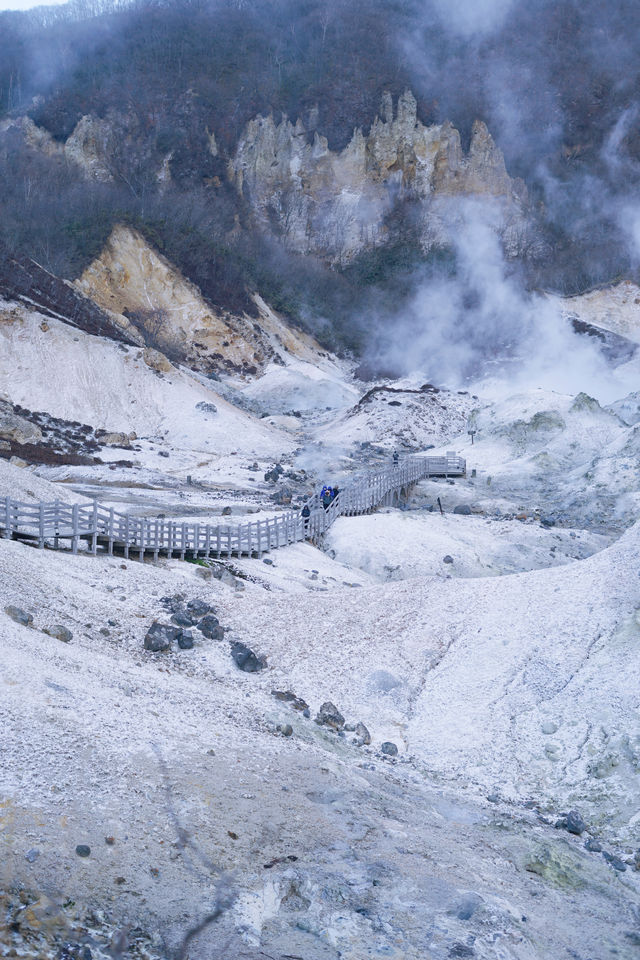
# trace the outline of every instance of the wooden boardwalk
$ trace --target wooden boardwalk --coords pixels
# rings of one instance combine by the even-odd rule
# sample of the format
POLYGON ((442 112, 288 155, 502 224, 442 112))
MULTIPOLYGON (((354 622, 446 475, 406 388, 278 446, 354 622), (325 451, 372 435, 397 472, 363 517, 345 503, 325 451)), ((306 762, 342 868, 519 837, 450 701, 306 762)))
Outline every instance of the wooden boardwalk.
POLYGON ((162 518, 142 518, 116 512, 95 502, 89 505, 71 505, 58 501, 36 504, 21 503, 6 497, 0 509, 0 531, 3 538, 24 540, 36 543, 39 548, 69 546, 73 553, 78 553, 80 541, 86 542, 91 553, 95 555, 99 547, 111 554, 117 551, 140 560, 145 557, 214 558, 218 559, 244 555, 261 557, 263 553, 306 539, 317 544, 337 517, 370 513, 380 506, 396 504, 407 498, 413 485, 425 478, 463 476, 466 471, 466 460, 449 454, 444 457, 411 457, 385 469, 356 475, 339 493, 325 510, 318 492, 308 500, 311 516, 305 520, 299 511, 289 510, 274 518, 238 524, 209 524, 169 521, 162 518))

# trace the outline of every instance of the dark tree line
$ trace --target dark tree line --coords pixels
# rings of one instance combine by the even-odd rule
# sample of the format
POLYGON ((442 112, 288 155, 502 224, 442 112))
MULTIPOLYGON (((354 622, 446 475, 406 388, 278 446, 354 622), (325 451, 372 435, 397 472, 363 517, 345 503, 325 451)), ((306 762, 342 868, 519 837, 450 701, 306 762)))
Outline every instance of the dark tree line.
POLYGON ((116 221, 133 223, 219 306, 252 313, 251 290, 257 288, 276 305, 335 344, 358 347, 370 297, 395 303, 411 285, 408 277, 431 270, 412 241, 410 223, 388 251, 366 253, 338 275, 322 264, 287 253, 249 230, 243 202, 226 182, 226 161, 247 121, 258 113, 303 117, 311 136, 315 127, 338 149, 348 141, 355 126, 367 127, 377 112, 382 93, 414 89, 424 123, 451 119, 467 139, 474 119, 484 118, 504 151, 510 173, 525 178, 544 225, 553 257, 530 272, 529 281, 570 292, 630 270, 631 262, 617 214, 639 181, 640 160, 637 112, 640 101, 640 4, 624 0, 605 8, 595 0, 543 0, 515 3, 501 24, 473 35, 457 33, 423 0, 165 0, 137 0, 123 5, 106 0, 79 0, 64 7, 0 15, 0 116, 27 113, 61 144, 84 115, 111 118, 115 131, 110 151, 112 183, 82 181, 73 165, 28 149, 16 133, 5 135, 0 146, 0 241, 66 277, 75 277, 98 252, 116 221), (155 177, 164 157, 171 153, 172 182, 161 190, 155 177), (629 119, 616 142, 617 166, 609 158, 612 129, 628 113, 629 119), (208 131, 215 131, 219 156, 209 150, 208 131))

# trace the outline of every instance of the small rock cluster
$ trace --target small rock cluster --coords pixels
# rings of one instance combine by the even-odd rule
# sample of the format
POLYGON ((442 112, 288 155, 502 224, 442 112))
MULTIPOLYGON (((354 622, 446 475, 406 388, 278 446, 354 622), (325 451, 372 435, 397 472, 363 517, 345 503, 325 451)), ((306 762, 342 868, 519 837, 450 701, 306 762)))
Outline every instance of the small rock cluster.
MULTIPOLYGON (((371 745, 371 735, 363 722, 348 723, 337 707, 331 701, 326 701, 320 707, 314 721, 317 725, 334 731, 338 737, 344 737, 346 733, 354 733, 351 743, 359 747, 371 745)), ((307 719, 311 717, 309 706, 304 699, 289 691, 271 690, 272 695, 281 702, 286 704, 307 719)), ((387 741, 381 744, 380 752, 383 756, 394 757, 398 756, 398 749, 395 743, 387 741)), ((291 736, 293 731, 289 724, 278 724, 276 730, 284 736, 291 736)))
MULTIPOLYGON (((33 627, 34 618, 32 614, 19 607, 12 605, 8 605, 4 607, 4 613, 15 622, 23 626, 29 627, 33 627)), ((71 630, 60 624, 42 627, 42 633, 69 644, 73 637, 71 630)))
MULTIPOLYGON (((197 598, 186 602, 183 594, 172 597, 163 597, 161 603, 171 615, 171 623, 163 623, 155 619, 144 638, 144 648, 151 652, 167 652, 175 644, 182 650, 191 649, 194 645, 194 636, 191 628, 195 628, 207 639, 221 641, 225 639, 226 628, 221 626, 214 607, 205 601, 197 598)), ((266 667, 266 660, 256 654, 248 647, 240 641, 233 641, 230 645, 231 656, 238 668, 244 672, 258 672, 266 667)))

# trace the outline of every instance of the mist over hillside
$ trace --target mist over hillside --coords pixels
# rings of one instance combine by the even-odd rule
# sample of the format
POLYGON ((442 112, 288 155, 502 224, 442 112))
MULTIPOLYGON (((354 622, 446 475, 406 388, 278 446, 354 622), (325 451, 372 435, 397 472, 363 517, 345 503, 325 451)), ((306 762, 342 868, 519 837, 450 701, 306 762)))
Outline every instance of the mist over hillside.
MULTIPOLYGON (((410 89, 417 99, 417 119, 426 127, 449 122, 460 132, 462 151, 468 150, 474 121, 484 121, 504 159, 509 176, 523 179, 527 193, 526 215, 537 238, 507 255, 507 272, 526 285, 574 294, 621 275, 634 277, 640 249, 640 215, 634 193, 638 181, 640 142, 636 132, 639 103, 640 9, 628 0, 604 7, 594 1, 461 3, 366 0, 358 3, 279 0, 178 1, 169 3, 75 4, 0 15, 0 109, 4 117, 0 147, 0 172, 4 183, 0 239, 6 250, 32 256, 50 271, 73 279, 97 256, 116 222, 130 222, 184 271, 215 305, 255 314, 249 293, 257 289, 276 307, 335 347, 361 351, 370 338, 371 303, 385 325, 393 322, 426 283, 455 275, 459 264, 455 246, 441 237, 427 250, 420 236, 414 197, 401 197, 386 214, 384 252, 366 246, 346 262, 328 264, 323 256, 282 246, 282 234, 256 231, 248 196, 229 182, 229 165, 250 122, 258 116, 300 120, 308 144, 320 135, 334 153, 346 149, 356 127, 369 132, 386 94, 395 100, 410 89), (26 114, 38 128, 28 136, 11 121, 26 114), (93 167, 84 177, 72 161, 89 153, 93 167)), ((462 297, 478 298, 473 286, 462 297)))

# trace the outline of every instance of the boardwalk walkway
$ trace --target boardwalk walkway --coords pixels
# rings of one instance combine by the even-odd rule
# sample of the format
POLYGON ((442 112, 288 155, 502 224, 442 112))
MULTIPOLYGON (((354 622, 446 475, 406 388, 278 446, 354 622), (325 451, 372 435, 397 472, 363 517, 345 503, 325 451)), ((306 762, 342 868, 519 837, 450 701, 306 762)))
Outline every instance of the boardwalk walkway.
POLYGON ((186 558, 224 558, 243 555, 261 557, 263 553, 299 541, 308 540, 317 544, 337 517, 370 513, 379 506, 396 504, 406 498, 414 484, 425 478, 463 476, 466 471, 466 460, 448 454, 444 457, 412 457, 386 469, 358 474, 341 491, 325 510, 317 493, 308 502, 312 514, 306 521, 298 511, 289 510, 274 518, 238 524, 208 524, 168 521, 163 518, 141 518, 116 512, 95 502, 89 505, 71 505, 58 501, 36 504, 20 503, 7 497, 0 505, 0 532, 3 537, 35 542, 41 549, 47 546, 58 549, 65 540, 76 554, 81 540, 87 542, 89 551, 95 555, 99 546, 112 555, 115 549, 142 561, 146 555, 186 558))

